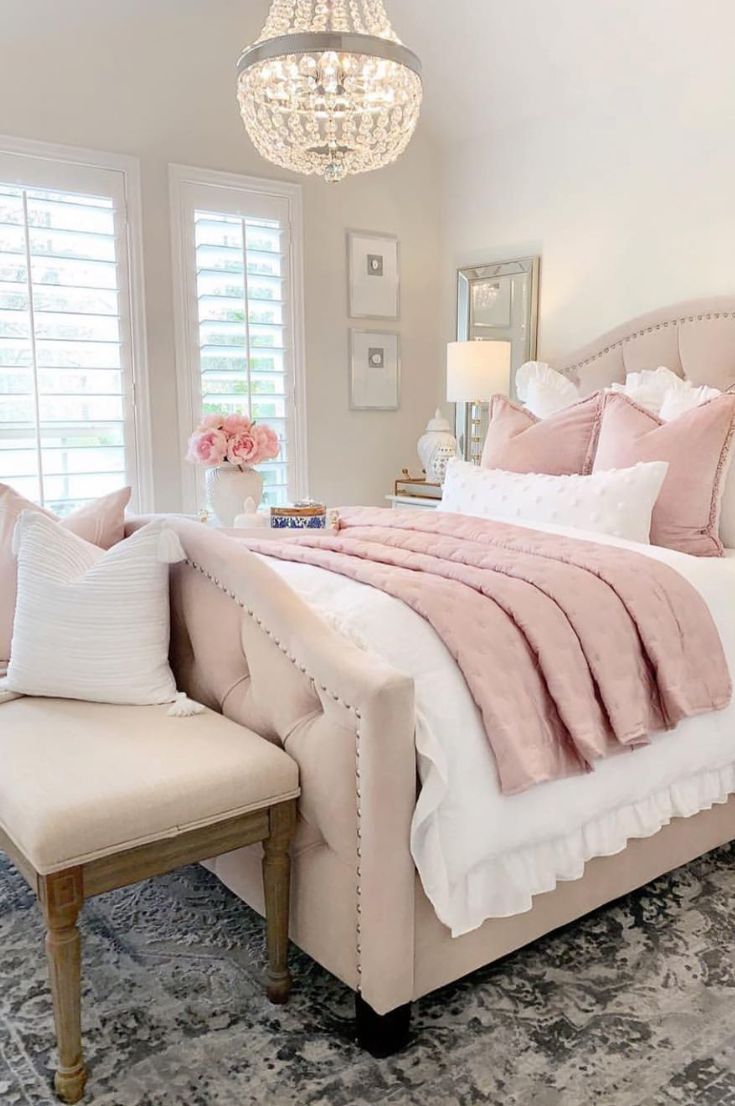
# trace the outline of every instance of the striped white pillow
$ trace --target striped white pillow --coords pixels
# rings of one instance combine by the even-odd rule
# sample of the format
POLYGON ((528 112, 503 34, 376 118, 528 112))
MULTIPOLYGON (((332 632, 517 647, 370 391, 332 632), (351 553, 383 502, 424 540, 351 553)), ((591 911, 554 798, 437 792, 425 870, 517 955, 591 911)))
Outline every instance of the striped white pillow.
POLYGON ((168 661, 170 622, 168 565, 185 557, 177 535, 162 521, 153 522, 105 552, 37 512, 24 512, 17 525, 14 541, 18 554, 18 587, 11 656, 5 687, 9 690, 30 695, 78 699, 98 702, 141 705, 170 702, 176 698, 175 682, 168 661))

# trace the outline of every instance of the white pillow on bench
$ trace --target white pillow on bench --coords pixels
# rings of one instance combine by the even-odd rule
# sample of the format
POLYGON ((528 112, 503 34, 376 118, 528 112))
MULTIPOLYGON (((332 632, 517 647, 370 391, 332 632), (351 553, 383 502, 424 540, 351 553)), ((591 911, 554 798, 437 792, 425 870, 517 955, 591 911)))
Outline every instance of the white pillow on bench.
POLYGON ((177 535, 162 521, 154 521, 107 551, 90 544, 38 512, 24 512, 17 525, 14 540, 18 555, 18 584, 10 663, 4 686, 11 691, 31 695, 123 704, 144 705, 171 702, 176 698, 175 681, 168 662, 170 628, 169 565, 185 557, 177 535))

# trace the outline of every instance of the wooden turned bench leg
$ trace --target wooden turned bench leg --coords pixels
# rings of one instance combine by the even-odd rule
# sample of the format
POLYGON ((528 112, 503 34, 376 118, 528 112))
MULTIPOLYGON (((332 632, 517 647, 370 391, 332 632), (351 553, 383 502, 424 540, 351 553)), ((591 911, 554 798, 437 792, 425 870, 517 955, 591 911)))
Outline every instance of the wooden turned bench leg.
POLYGON ((268 959, 267 978, 267 996, 272 1003, 281 1004, 287 1001, 291 988, 291 977, 288 967, 288 944, 290 881, 290 863, 289 846, 296 821, 296 801, 292 800, 270 808, 270 835, 263 843, 263 874, 266 920, 266 935, 268 959))
POLYGON ((46 945, 53 1002, 57 1042, 58 1066, 54 1083, 57 1095, 63 1102, 72 1104, 81 1100, 86 1080, 86 1071, 83 1059, 81 1039, 81 939, 76 923, 84 898, 82 869, 77 868, 38 878, 39 897, 47 926, 46 945))

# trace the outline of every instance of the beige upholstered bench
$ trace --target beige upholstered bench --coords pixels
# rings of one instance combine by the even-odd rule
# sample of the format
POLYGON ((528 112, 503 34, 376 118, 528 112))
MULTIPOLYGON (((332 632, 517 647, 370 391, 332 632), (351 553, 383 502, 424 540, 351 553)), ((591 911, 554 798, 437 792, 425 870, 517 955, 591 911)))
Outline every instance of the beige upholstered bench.
POLYGON ((267 990, 270 1001, 285 1002, 290 989, 287 955, 289 899, 289 844, 295 821, 299 771, 286 753, 248 730, 210 711, 187 718, 168 717, 166 707, 111 706, 62 700, 21 698, 0 704, 0 848, 8 853, 37 895, 44 914, 58 1048, 57 1095, 69 1104, 80 1100, 86 1077, 81 1044, 80 999, 80 937, 76 922, 85 898, 262 840, 264 848, 263 872, 266 909, 268 961, 267 990))

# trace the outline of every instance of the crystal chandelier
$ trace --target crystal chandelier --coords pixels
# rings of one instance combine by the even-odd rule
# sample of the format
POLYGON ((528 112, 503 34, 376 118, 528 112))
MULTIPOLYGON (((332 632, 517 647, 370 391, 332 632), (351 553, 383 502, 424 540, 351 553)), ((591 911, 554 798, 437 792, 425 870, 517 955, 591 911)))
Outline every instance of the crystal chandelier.
POLYGON ((274 0, 260 38, 243 52, 238 64, 238 97, 245 126, 256 149, 265 158, 286 169, 305 174, 317 173, 333 183, 346 176, 379 168, 399 158, 411 140, 418 119, 422 96, 421 65, 417 56, 400 42, 390 24, 382 0, 274 0))

